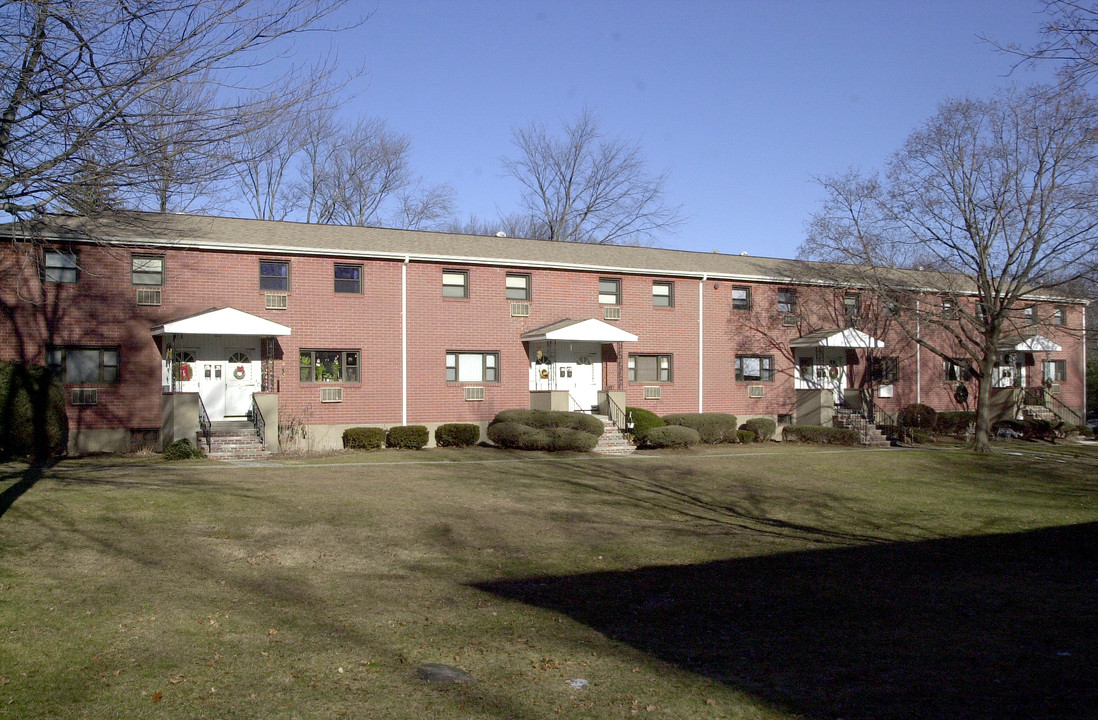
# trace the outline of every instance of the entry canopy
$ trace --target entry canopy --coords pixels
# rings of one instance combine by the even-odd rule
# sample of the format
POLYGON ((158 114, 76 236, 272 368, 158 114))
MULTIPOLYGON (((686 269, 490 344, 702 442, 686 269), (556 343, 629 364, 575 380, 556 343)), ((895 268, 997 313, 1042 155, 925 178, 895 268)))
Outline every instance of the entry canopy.
POLYGON ((1000 344, 1000 351, 1041 352, 1058 352, 1062 350, 1062 347, 1054 342, 1036 333, 1035 335, 1023 337, 1015 337, 1004 339, 1000 344))
POLYGON ((619 342, 634 342, 638 340, 637 336, 601 321, 595 319, 577 320, 565 319, 549 325, 529 331, 521 336, 521 341, 580 341, 610 343, 619 342))
POLYGON ((241 335, 267 337, 291 335, 291 328, 233 308, 213 308, 199 313, 174 320, 152 328, 152 336, 158 336, 168 334, 195 335, 241 335))
POLYGON ((884 343, 854 328, 828 329, 812 332, 790 341, 790 346, 794 348, 811 348, 822 347, 856 349, 872 349, 884 347, 884 343))

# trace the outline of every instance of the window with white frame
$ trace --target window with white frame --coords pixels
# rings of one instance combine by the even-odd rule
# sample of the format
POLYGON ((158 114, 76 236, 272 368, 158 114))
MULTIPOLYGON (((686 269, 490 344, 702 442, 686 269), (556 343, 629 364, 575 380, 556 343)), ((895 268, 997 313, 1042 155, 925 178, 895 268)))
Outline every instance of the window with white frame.
POLYGON ((1066 360, 1045 360, 1043 363, 1043 375, 1045 383, 1060 383, 1066 380, 1066 360))
POLYGON ((468 271, 444 270, 442 274, 442 296, 448 298, 468 298, 468 271))
POLYGON ((600 304, 620 305, 621 295, 621 283, 620 279, 610 278, 600 278, 599 283, 599 291, 598 300, 600 304))
POLYGON ((628 360, 628 377, 630 382, 671 382, 673 377, 673 356, 669 354, 630 354, 628 360))
POLYGON ((96 348, 92 347, 64 347, 47 350, 47 365, 62 378, 65 384, 115 384, 119 382, 120 351, 117 347, 96 348))
POLYGON ((76 252, 68 251, 45 250, 43 254, 41 273, 43 282, 59 284, 70 283, 76 283, 79 277, 79 256, 76 252))
POLYGON ((527 274, 511 273, 507 273, 505 280, 505 290, 507 299, 513 301, 526 302, 531 299, 531 276, 527 274))
POLYGON ((131 260, 131 281, 134 286, 163 286, 164 260, 163 256, 139 255, 132 255, 131 260))
POLYGON ((765 355, 737 355, 735 362, 735 381, 762 382, 769 382, 774 380, 773 356, 765 355))
POLYGON ((451 382, 499 382, 498 368, 499 362, 499 354, 494 352, 464 352, 452 351, 446 353, 446 381, 451 382))
POLYGON ((732 308, 736 310, 750 310, 752 306, 751 303, 751 291, 749 287, 743 286, 734 286, 732 289, 732 308))
POLYGON ((314 350, 302 349, 299 353, 299 378, 302 383, 325 382, 358 382, 360 378, 360 350, 314 350))
POLYGON ((673 307, 674 303, 674 284, 671 282, 654 281, 652 286, 653 302, 654 307, 673 307))

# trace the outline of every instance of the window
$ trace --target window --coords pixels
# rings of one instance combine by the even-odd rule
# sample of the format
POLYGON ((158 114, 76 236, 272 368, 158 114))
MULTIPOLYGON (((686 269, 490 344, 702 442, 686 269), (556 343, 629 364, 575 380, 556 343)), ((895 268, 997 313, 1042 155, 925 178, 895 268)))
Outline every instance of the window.
POLYGON ((949 298, 947 298, 942 300, 942 319, 957 319, 959 315, 956 301, 949 298))
POLYGON ((751 310, 751 292, 749 287, 736 286, 732 288, 732 308, 738 310, 751 310))
POLYGON ((360 351, 310 350, 300 350, 300 382, 358 382, 360 378, 360 351))
POLYGON ((1054 308, 1052 315, 1052 324, 1060 326, 1066 325, 1066 307, 1062 306, 1058 306, 1054 308))
POLYGON ((777 293, 777 308, 779 313, 794 313, 796 309, 795 290, 787 288, 780 288, 777 293))
POLYGON ((673 377, 673 356, 669 354, 661 355, 638 355, 630 354, 628 361, 628 374, 630 382, 671 382, 673 377))
POLYGON ((861 301, 860 294, 856 293, 845 293, 843 300, 845 317, 852 327, 857 326, 859 320, 861 315, 861 301))
POLYGON ((110 384, 119 383, 119 374, 120 354, 118 348, 93 348, 67 347, 51 349, 47 354, 47 365, 63 378, 63 382, 67 384, 95 383, 110 384))
POLYGON ((498 353, 481 353, 447 352, 446 357, 446 380, 450 382, 498 382, 498 353))
POLYGON ((468 274, 466 271, 444 270, 442 276, 442 293, 443 297, 454 298, 468 298, 468 274))
POLYGON ((131 259, 131 281, 133 285, 146 286, 163 286, 164 258, 159 256, 133 255, 131 259))
POLYGON ((671 282, 653 282, 652 289, 654 307, 673 307, 674 303, 674 284, 671 282))
POLYGON ((773 381, 773 356, 737 355, 735 365, 735 381, 768 382, 773 381))
POLYGON ((524 274, 506 274, 505 285, 506 299, 514 301, 529 301, 531 297, 531 279, 530 275, 524 274))
POLYGON ((1037 323, 1037 309, 1035 305, 1029 305, 1024 308, 1024 318, 1026 323, 1032 325, 1037 323))
POLYGON ((898 369, 899 365, 897 357, 889 356, 885 357, 874 357, 868 358, 866 371, 870 381, 887 385, 892 384, 898 380, 898 369))
POLYGON ((972 376, 968 369, 966 360, 961 359, 947 359, 943 361, 944 377, 946 381, 953 382, 962 382, 970 380, 972 376))
POLYGON ((334 269, 334 293, 359 294, 362 290, 362 265, 335 264, 334 269))
POLYGON ((1066 360, 1047 360, 1043 362, 1044 380, 1045 383, 1060 383, 1066 380, 1066 360))
POLYGON ((43 255, 42 280, 47 283, 76 283, 79 275, 79 257, 77 253, 69 251, 60 251, 46 250, 43 255))
POLYGON ((289 289, 289 262, 265 261, 261 261, 259 276, 261 290, 287 292, 289 289))
POLYGON ((604 278, 599 279, 599 293, 598 300, 600 304, 619 305, 621 297, 621 283, 620 279, 604 278))

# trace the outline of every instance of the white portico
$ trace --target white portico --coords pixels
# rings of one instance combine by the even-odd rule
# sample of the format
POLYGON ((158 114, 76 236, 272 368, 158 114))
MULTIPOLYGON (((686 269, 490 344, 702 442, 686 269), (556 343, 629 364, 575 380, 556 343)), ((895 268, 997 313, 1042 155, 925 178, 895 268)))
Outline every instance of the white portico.
MULTIPOLYGON (((598 392, 604 388, 603 346, 637 341, 637 336, 600 320, 593 319, 579 320, 566 319, 531 331, 522 335, 521 340, 527 344, 530 363, 530 392, 555 391, 568 393, 569 409, 590 412, 599 405, 598 392)), ((617 354, 620 366, 622 354, 620 350, 617 354)))

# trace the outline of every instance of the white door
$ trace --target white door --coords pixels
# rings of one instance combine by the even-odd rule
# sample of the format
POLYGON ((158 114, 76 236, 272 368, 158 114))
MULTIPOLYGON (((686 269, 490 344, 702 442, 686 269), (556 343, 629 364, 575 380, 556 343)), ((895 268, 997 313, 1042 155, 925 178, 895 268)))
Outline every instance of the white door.
POLYGON ((567 390, 574 402, 570 402, 570 409, 588 412, 598 406, 598 393, 602 386, 601 369, 601 345, 596 343, 558 343, 555 361, 552 370, 556 390, 567 390))
POLYGON ((258 354, 254 347, 226 347, 227 358, 223 374, 225 381, 225 402, 224 417, 243 417, 250 411, 253 393, 260 390, 260 370, 258 362, 258 354))
POLYGON ((840 404, 844 398, 843 390, 846 386, 846 355, 844 349, 824 348, 817 348, 810 354, 798 355, 795 388, 800 389, 832 389, 835 405, 840 404))
POLYGON ((230 417, 244 417, 250 409, 252 393, 261 390, 261 376, 257 339, 234 337, 223 339, 217 336, 190 336, 196 348, 196 357, 191 375, 193 379, 182 387, 182 391, 199 392, 210 421, 218 421, 230 417))

